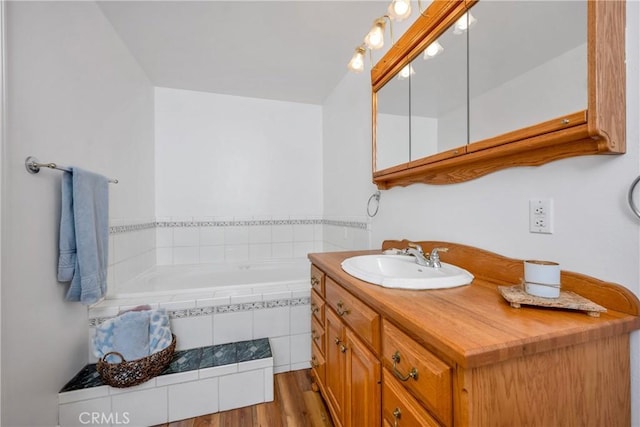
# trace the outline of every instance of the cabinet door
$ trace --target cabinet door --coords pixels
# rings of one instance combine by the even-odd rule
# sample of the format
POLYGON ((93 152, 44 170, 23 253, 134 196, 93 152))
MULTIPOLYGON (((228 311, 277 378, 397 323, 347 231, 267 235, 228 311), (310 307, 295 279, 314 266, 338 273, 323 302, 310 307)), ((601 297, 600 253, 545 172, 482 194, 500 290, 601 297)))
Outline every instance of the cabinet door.
POLYGON ((344 342, 344 327, 340 318, 330 309, 326 309, 326 326, 325 330, 326 344, 325 354, 326 366, 325 376, 326 386, 326 392, 330 410, 334 419, 335 424, 343 424, 345 393, 344 383, 345 373, 345 357, 341 350, 346 345, 344 342))
POLYGON ((363 426, 380 426, 381 376, 381 367, 378 358, 348 329, 346 335, 346 346, 343 351, 346 362, 345 392, 347 400, 345 406, 345 425, 354 427, 363 426))

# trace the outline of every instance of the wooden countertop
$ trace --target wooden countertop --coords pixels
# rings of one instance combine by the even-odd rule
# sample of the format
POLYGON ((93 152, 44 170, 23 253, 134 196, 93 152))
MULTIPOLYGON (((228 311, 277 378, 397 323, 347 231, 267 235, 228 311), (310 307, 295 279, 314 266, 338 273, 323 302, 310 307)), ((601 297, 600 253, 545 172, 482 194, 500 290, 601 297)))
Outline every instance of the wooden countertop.
MULTIPOLYGON (((415 291, 383 288, 354 278, 342 270, 341 263, 344 259, 358 255, 380 253, 380 250, 320 253, 309 254, 309 259, 335 281, 402 329, 426 347, 464 368, 472 368, 508 359, 627 333, 640 328, 639 303, 637 297, 624 287, 575 273, 562 271, 563 289, 571 290, 607 308, 597 319, 579 311, 563 310, 524 306, 513 309, 497 290, 497 286, 518 284, 522 275, 522 261, 512 259, 471 247, 445 242, 419 242, 427 254, 434 247, 450 247, 449 252, 441 254, 442 261, 457 265, 470 271, 476 277, 471 285, 448 289, 415 291)), ((383 248, 400 247, 407 242, 391 241, 384 243, 383 248)))

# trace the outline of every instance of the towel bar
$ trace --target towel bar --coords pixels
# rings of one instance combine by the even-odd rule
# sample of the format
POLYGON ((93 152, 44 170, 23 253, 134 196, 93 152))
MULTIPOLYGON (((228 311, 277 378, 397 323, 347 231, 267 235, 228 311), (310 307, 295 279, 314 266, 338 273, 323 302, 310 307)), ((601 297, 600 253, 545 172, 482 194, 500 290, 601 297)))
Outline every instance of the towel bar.
MULTIPOLYGON (((41 167, 46 167, 51 169, 55 169, 63 171, 71 172, 71 169, 63 166, 60 166, 55 163, 40 163, 37 158, 32 156, 28 156, 25 161, 25 166, 28 172, 32 174, 35 174, 39 172, 41 167)), ((119 181, 116 179, 109 179, 108 182, 117 184, 119 181)))

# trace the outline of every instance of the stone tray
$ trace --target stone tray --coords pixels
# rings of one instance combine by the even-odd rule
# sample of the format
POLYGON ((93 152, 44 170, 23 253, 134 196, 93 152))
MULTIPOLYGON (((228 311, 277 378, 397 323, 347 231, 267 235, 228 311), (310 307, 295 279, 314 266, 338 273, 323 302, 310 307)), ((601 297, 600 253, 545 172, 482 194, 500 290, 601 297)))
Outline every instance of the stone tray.
POLYGON ((560 296, 557 298, 549 298, 539 297, 526 293, 521 284, 513 286, 498 286, 498 289, 502 295, 510 304, 514 308, 519 308, 523 305, 527 305, 583 311, 588 315, 592 317, 599 317, 601 312, 606 312, 607 309, 595 303, 588 299, 569 291, 560 291, 560 296))

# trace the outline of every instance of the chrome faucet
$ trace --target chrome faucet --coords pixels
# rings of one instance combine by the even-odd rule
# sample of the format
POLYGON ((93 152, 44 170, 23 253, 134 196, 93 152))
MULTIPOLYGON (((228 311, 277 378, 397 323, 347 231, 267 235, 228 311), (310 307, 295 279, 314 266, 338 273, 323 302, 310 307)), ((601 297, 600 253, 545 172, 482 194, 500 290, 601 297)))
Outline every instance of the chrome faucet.
POLYGON ((433 248, 428 258, 424 254, 422 247, 418 244, 412 243, 407 244, 409 247, 404 250, 405 254, 414 256, 417 264, 433 268, 438 268, 442 267, 441 260, 440 262, 439 252, 447 252, 449 248, 433 248))
POLYGON ((405 254, 414 256, 417 264, 424 266, 431 267, 430 260, 425 257, 423 250, 421 246, 417 244, 410 243, 408 248, 404 249, 405 254))

